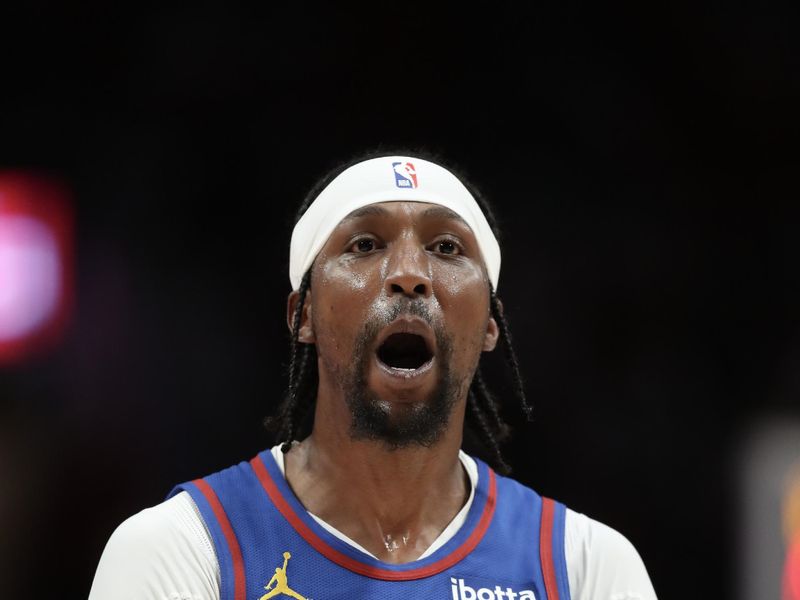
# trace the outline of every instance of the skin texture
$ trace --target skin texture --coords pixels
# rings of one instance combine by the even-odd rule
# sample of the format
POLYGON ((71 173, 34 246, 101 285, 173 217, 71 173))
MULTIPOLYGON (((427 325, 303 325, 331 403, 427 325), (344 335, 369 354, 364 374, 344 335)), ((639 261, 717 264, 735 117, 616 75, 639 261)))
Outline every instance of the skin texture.
MULTIPOLYGON (((316 259, 298 333, 300 342, 317 344, 319 384, 313 433, 286 454, 286 479, 305 507, 384 561, 399 564, 417 559, 446 527, 468 499, 468 481, 457 457, 461 444, 467 393, 481 353, 495 349, 499 328, 490 314, 488 278, 474 234, 456 214, 437 205, 413 202, 385 202, 354 211, 339 224, 316 259), (431 368, 423 375, 408 380, 387 374, 375 360, 376 338, 386 323, 398 318, 429 329, 436 348, 431 368), (389 428, 399 428, 428 411, 447 381, 452 398, 441 426, 423 441, 394 444, 357 433, 352 408, 353 381, 358 375, 375 412, 379 413, 389 428), (413 307, 427 315, 425 319, 410 316, 413 307), (353 364, 356 356, 365 356, 364 364, 353 364), (365 324, 375 325, 365 339, 365 324)), ((293 291, 288 300, 286 320, 290 327, 299 295, 293 291)))

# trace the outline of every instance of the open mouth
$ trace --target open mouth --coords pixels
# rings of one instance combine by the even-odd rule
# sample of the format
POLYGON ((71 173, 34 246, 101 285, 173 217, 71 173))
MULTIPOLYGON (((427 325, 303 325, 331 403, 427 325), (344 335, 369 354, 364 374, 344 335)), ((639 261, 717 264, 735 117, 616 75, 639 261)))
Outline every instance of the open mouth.
POLYGON ((408 371, 415 371, 427 363, 434 357, 423 336, 411 333, 400 332, 389 335, 378 348, 377 357, 385 365, 393 369, 408 371))

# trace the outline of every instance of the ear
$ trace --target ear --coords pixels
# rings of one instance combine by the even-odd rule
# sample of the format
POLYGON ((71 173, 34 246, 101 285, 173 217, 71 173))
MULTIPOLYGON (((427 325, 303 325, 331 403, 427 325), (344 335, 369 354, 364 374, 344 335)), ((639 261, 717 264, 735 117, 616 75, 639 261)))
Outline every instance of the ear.
MULTIPOLYGON (((495 348, 500 334, 499 327, 494 317, 490 316, 488 320, 482 351, 493 351, 495 348)), ((501 301, 497 299, 500 314, 502 315, 503 309, 501 301)))
MULTIPOLYGON (((298 333, 298 341, 311 344, 315 343, 315 339, 312 322, 312 297, 311 290, 307 290, 300 319, 300 325, 298 333)), ((291 334, 293 329, 295 314, 300 298, 299 291, 292 291, 289 295, 287 301, 287 325, 291 334)))

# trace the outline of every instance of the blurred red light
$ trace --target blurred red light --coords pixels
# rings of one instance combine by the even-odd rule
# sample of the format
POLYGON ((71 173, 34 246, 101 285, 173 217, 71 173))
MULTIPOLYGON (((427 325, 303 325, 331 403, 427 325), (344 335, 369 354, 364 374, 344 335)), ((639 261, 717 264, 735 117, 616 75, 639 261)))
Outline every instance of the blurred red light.
POLYGON ((11 172, 0 172, 0 362, 7 363, 17 362, 36 352, 52 347, 60 338, 72 307, 73 293, 73 222, 69 196, 64 186, 47 177, 29 173, 11 172))

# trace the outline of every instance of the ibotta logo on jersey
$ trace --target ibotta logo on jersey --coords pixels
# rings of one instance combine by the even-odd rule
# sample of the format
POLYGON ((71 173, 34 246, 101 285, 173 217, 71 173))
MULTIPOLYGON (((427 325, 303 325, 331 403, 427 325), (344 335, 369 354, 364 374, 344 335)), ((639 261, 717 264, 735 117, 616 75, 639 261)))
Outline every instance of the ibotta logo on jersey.
POLYGON ((517 591, 510 588, 497 585, 493 588, 485 587, 474 588, 469 585, 463 579, 450 578, 451 584, 452 600, 536 600, 533 590, 525 590, 517 591))

